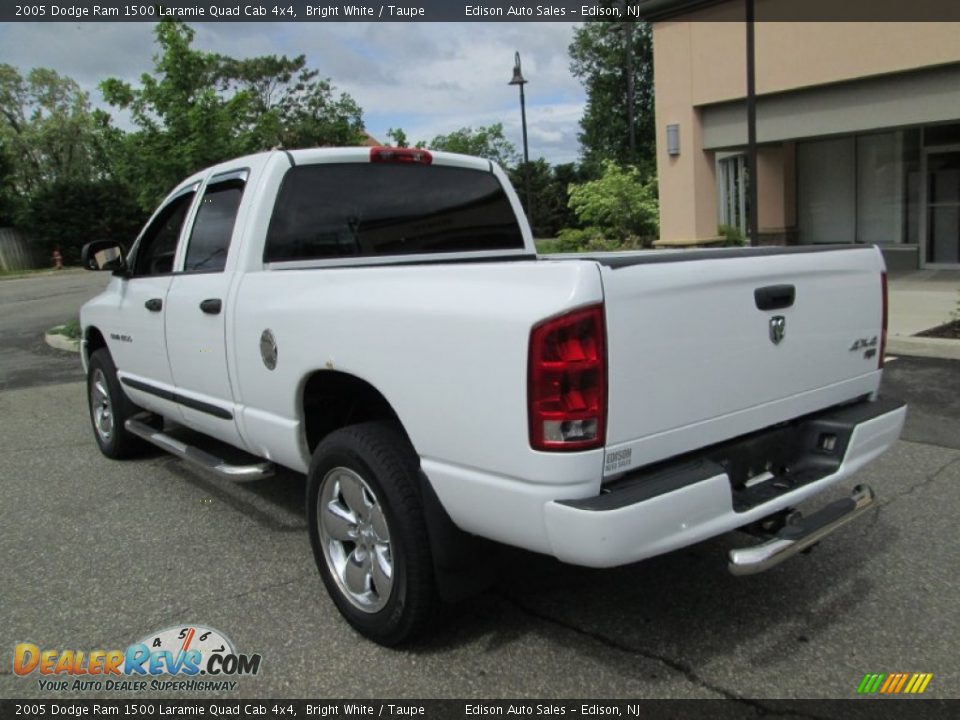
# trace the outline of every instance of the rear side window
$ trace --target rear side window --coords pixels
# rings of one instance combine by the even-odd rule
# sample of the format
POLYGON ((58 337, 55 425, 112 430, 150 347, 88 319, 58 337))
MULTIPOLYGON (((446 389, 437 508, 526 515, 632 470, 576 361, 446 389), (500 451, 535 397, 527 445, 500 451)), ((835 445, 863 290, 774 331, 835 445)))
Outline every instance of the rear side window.
POLYGON ((244 187, 242 181, 233 180, 208 186, 201 202, 190 236, 184 268, 185 272, 210 272, 223 271, 244 187))
POLYGON ((493 173, 452 167, 399 164, 344 163, 297 166, 288 170, 281 187, 269 227, 264 258, 267 262, 332 258, 523 249, 524 245, 519 225, 503 188, 493 173))

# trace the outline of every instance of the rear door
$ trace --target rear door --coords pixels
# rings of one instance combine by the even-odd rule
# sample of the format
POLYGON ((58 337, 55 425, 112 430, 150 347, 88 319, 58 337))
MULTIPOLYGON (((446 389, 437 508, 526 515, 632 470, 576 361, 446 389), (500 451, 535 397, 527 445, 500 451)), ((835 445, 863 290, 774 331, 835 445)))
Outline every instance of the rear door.
POLYGON ((609 392, 606 471, 611 474, 687 452, 877 391, 882 325, 882 257, 874 247, 827 250, 758 248, 735 251, 687 251, 674 255, 662 250, 601 265, 607 317, 609 392))
POLYGON ((229 289, 235 273, 225 271, 231 256, 232 240, 248 174, 246 168, 217 173, 208 181, 187 238, 182 263, 182 271, 175 276, 168 292, 166 334, 172 374, 183 419, 187 425, 231 444, 242 444, 234 416, 234 396, 228 372, 225 340, 229 289))

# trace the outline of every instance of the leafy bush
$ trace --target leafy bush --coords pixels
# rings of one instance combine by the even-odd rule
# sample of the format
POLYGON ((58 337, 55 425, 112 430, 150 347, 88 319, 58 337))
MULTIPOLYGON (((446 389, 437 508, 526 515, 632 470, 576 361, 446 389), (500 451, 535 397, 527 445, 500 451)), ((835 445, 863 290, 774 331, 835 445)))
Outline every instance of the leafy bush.
POLYGON ((603 244, 605 240, 602 233, 596 228, 579 229, 569 228, 564 228, 558 234, 557 238, 558 248, 557 252, 582 252, 587 250, 590 245, 603 244))
POLYGON ((538 252, 542 254, 561 253, 594 252, 604 252, 642 249, 644 245, 644 239, 636 236, 629 236, 621 240, 606 237, 596 228, 581 229, 565 228, 559 232, 557 238, 540 240, 536 242, 538 252))
POLYGON ((643 238, 654 238, 658 231, 658 208, 656 177, 644 179, 636 167, 621 167, 611 161, 605 161, 603 167, 603 173, 598 179, 580 184, 570 184, 569 189, 569 205, 584 226, 599 229, 606 238, 623 241, 632 236, 643 238))
POLYGON ((718 234, 725 238, 724 247, 743 246, 746 244, 746 240, 742 232, 736 227, 727 224, 723 224, 718 227, 718 234))

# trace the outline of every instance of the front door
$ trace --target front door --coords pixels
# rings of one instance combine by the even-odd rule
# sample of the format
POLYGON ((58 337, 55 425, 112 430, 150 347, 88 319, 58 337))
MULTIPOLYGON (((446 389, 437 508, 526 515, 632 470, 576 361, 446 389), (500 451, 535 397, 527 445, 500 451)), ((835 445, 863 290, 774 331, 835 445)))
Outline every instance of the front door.
POLYGON ((140 406, 173 418, 179 418, 179 408, 172 398, 173 380, 167 354, 165 335, 168 291, 171 285, 174 261, 181 233, 195 195, 194 188, 188 188, 171 199, 156 214, 141 236, 132 254, 130 277, 123 279, 114 325, 105 329, 109 335, 107 342, 118 371, 118 376, 127 394, 140 406))
POLYGON ((926 151, 925 163, 926 167, 925 188, 926 203, 924 217, 924 265, 928 267, 960 268, 960 147, 947 149, 930 149, 926 151))

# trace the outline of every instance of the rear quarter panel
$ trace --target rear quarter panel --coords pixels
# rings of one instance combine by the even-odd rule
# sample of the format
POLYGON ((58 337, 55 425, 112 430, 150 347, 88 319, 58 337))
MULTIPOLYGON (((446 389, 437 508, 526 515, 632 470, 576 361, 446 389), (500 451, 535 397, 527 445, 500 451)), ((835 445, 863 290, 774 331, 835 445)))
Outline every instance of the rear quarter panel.
POLYGON ((303 470, 310 460, 303 442, 301 396, 304 380, 315 371, 338 370, 367 381, 387 397, 424 462, 442 463, 536 483, 580 482, 592 478, 599 482, 603 451, 571 454, 533 452, 529 445, 527 421, 527 357, 530 328, 543 318, 603 299, 596 263, 506 262, 255 271, 244 276, 236 296, 232 344, 244 433, 254 450, 293 468, 303 470), (278 364, 271 372, 263 363, 259 348, 261 333, 269 328, 278 345, 278 364))

